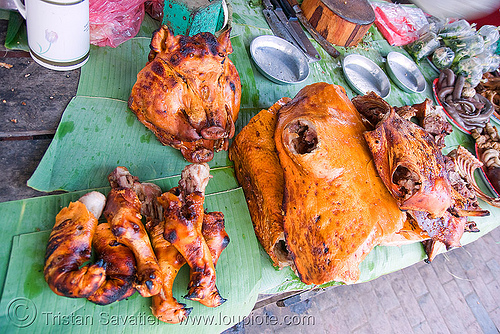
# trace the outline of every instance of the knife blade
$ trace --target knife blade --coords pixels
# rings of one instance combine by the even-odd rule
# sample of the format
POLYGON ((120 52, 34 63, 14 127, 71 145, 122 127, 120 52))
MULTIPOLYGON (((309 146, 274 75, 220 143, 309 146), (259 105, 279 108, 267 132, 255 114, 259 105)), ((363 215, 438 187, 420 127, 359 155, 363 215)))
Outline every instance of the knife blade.
POLYGON ((288 32, 286 28, 277 17, 273 10, 271 9, 263 9, 262 11, 265 18, 267 22, 274 34, 275 35, 288 41, 292 42, 292 44, 293 44, 300 49, 300 47, 294 43, 294 40, 290 33, 288 32))
POLYGON ((287 2, 291 7, 284 6, 285 10, 290 10, 290 7, 293 11, 300 22, 304 27, 311 35, 322 47, 325 51, 333 57, 336 58, 340 55, 339 51, 329 42, 325 38, 319 34, 316 30, 310 23, 302 11, 300 6, 296 0, 283 0, 283 2, 287 2))
POLYGON ((278 18, 285 26, 288 31, 292 36, 296 42, 311 62, 313 62, 321 60, 321 57, 308 38, 305 34, 299 22, 296 17, 288 16, 286 15, 281 1, 277 0, 270 0, 274 8, 274 12, 278 18))

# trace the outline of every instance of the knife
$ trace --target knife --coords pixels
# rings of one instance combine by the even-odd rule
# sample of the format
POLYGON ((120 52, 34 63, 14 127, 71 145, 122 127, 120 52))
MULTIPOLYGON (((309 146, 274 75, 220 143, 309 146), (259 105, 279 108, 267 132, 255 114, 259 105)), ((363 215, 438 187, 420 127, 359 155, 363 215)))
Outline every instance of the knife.
POLYGON ((282 0, 283 4, 283 8, 285 12, 289 12, 289 15, 297 17, 300 22, 304 27, 311 35, 323 48, 330 55, 335 58, 340 55, 339 51, 329 42, 325 38, 319 34, 316 30, 310 23, 302 11, 300 6, 296 0, 282 0))
POLYGON ((274 12, 278 18, 285 26, 288 31, 292 36, 296 42, 312 63, 313 62, 321 60, 321 57, 308 38, 305 34, 297 18, 289 14, 293 14, 293 11, 286 13, 285 9, 283 6, 286 1, 276 0, 270 0, 274 7, 274 12))
POLYGON ((263 0, 264 9, 262 11, 265 18, 268 24, 275 35, 288 41, 295 45, 296 47, 300 48, 295 41, 291 34, 287 30, 283 23, 279 20, 274 11, 274 8, 270 1, 271 0, 263 0))

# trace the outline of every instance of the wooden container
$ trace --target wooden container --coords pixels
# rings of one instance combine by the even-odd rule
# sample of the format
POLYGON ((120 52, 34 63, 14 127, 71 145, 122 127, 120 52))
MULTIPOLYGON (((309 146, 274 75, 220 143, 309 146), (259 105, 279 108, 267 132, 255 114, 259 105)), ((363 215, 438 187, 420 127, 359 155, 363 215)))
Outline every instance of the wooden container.
POLYGON ((357 45, 373 23, 375 19, 375 14, 373 9, 367 0, 304 0, 301 6, 303 12, 313 27, 326 39, 333 44, 341 46, 352 46, 357 45))

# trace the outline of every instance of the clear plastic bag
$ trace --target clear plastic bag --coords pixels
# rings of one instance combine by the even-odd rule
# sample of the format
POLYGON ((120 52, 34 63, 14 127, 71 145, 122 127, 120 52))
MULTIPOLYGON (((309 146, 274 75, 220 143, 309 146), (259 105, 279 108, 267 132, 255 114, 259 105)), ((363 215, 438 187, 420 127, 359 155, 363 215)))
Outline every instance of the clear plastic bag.
POLYGON ((448 23, 447 23, 439 33, 439 36, 443 38, 454 38, 458 37, 469 36, 475 34, 475 29, 470 25, 468 21, 463 19, 448 23))
POLYGON ((500 66, 500 55, 494 54, 489 57, 489 66, 483 66, 483 73, 492 72, 496 71, 500 66))
POLYGON ((489 48, 489 46, 497 42, 499 38, 500 34, 498 30, 499 28, 495 26, 491 25, 484 25, 478 30, 478 34, 483 37, 485 46, 485 48, 489 48))
POLYGON ((432 56, 432 62, 438 69, 442 69, 450 67, 455 57, 455 53, 448 47, 439 47, 439 48, 435 50, 432 56))
POLYGON ((456 75, 460 75, 465 77, 467 83, 468 81, 472 87, 476 87, 479 83, 482 77, 483 72, 483 68, 480 60, 476 57, 468 57, 470 58, 465 58, 459 61, 453 69, 456 75))
POLYGON ((99 46, 107 46, 116 47, 127 40, 135 36, 138 32, 144 16, 144 4, 145 0, 90 0, 89 7, 90 39, 91 44, 99 46))
POLYGON ((475 35, 456 37, 458 38, 449 38, 443 39, 445 45, 451 48, 455 53, 456 57, 455 62, 463 58, 468 57, 472 57, 482 53, 484 50, 484 41, 483 37, 477 34, 473 34, 475 35))
POLYGON ((423 58, 429 56, 433 52, 440 46, 440 42, 435 33, 431 32, 427 32, 415 41, 409 44, 405 47, 409 54, 418 62, 423 58))

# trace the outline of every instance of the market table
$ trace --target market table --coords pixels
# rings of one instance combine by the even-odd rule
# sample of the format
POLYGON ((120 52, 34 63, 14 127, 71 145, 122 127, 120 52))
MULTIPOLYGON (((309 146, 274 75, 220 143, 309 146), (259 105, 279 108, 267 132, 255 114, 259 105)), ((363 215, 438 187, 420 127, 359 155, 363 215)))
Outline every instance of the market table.
MULTIPOLYGON (((209 317, 213 321, 204 326, 194 323, 171 325, 150 321, 149 300, 136 294, 128 300, 102 307, 80 299, 69 299, 54 295, 44 281, 42 273, 45 246, 56 214, 62 207, 93 188, 105 193, 109 190, 106 177, 117 165, 125 166, 142 181, 152 181, 161 186, 164 191, 176 185, 181 170, 187 164, 177 150, 162 146, 125 106, 137 73, 146 63, 151 33, 156 26, 153 20, 145 20, 140 34, 115 49, 92 47, 90 60, 81 70, 59 73, 43 69, 25 57, 2 57, 3 62, 14 64, 13 68, 0 68, 2 78, 8 78, 0 89, 3 121, 1 125, 1 162, 7 172, 2 174, 2 188, 0 210, 2 217, 1 230, 7 240, 0 249, 1 264, 7 264, 0 269, 0 328, 11 331, 46 331, 48 325, 53 332, 67 331, 69 325, 76 331, 89 331, 88 327, 109 332, 131 331, 176 332, 180 328, 194 332, 219 332, 241 321, 254 307, 260 295, 273 296, 271 300, 282 299, 281 293, 291 293, 318 288, 304 285, 288 267, 278 271, 273 268, 269 259, 256 240, 242 191, 237 182, 226 152, 218 152, 210 163, 214 177, 207 188, 207 205, 210 209, 224 211, 231 242, 220 258, 217 269, 217 282, 222 295, 229 300, 217 309, 208 309, 188 301, 188 305, 194 307, 191 318, 200 321, 200 316, 209 317), (23 327, 11 322, 9 307, 19 300, 35 305, 38 315, 29 326, 23 327), (27 180, 28 187, 16 180, 27 180), (58 192, 53 195, 43 196, 46 192, 58 192)), ((276 85, 264 78, 257 70, 251 60, 248 49, 252 38, 272 33, 261 13, 260 2, 231 1, 233 9, 231 41, 234 51, 230 57, 239 72, 242 84, 241 112, 236 125, 236 133, 260 110, 268 107, 284 96, 293 97, 303 87, 314 82, 325 81, 343 86, 350 98, 355 95, 343 77, 340 58, 335 60, 315 44, 322 57, 321 61, 311 64, 311 74, 305 82, 297 85, 276 85)), ((376 247, 360 266, 361 272, 360 282, 367 281, 421 261, 426 256, 419 243, 398 247, 376 247)), ((386 55, 393 50, 404 51, 396 47, 391 47, 373 25, 358 47, 338 48, 342 55, 354 53, 366 56, 382 67, 386 55)), ((408 95, 391 82, 391 92, 386 99, 391 105, 399 106, 422 102, 427 97, 432 98, 431 82, 438 75, 429 64, 421 63, 420 68, 428 84, 424 93, 408 95)), ((500 210, 480 202, 481 206, 491 211, 491 216, 475 219, 481 232, 464 234, 463 244, 469 243, 495 228, 500 222, 500 210)), ((454 129, 454 133, 446 138, 448 151, 460 144, 472 149, 472 138, 454 129)), ((173 294, 179 298, 185 293, 188 271, 183 269, 176 281, 173 294)), ((337 284, 333 281, 323 287, 337 284)))

